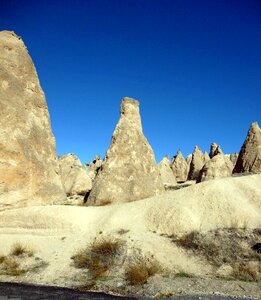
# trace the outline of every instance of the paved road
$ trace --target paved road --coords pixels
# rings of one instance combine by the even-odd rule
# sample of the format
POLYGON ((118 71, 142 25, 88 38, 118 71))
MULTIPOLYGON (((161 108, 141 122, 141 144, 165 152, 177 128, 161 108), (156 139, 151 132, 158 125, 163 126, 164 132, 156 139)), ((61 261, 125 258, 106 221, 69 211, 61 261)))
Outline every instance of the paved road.
MULTIPOLYGON (((125 297, 119 297, 108 295, 103 293, 81 292, 76 291, 71 289, 51 287, 30 285, 25 284, 7 283, 0 283, 0 300, 64 300, 91 300, 114 299, 118 299, 133 300, 137 298, 125 297)), ((246 298, 239 298, 216 296, 179 296, 175 297, 168 298, 168 300, 231 300, 246 300, 246 298)))

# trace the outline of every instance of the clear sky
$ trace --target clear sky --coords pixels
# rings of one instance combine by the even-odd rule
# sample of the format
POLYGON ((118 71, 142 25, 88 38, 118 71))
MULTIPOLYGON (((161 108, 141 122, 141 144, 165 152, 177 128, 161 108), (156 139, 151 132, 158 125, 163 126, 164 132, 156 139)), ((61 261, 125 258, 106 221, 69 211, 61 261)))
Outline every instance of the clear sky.
POLYGON ((174 155, 179 147, 185 156, 192 151, 196 143, 203 150, 209 150, 209 144, 214 141, 221 145, 224 152, 229 153, 239 151, 251 122, 256 121, 261 122, 261 0, 255 0, 102 0, 85 1, 73 0, 69 1, 63 0, 28 1, 24 0, 0 0, 0 28, 14 31, 22 37, 36 66, 42 87, 45 92, 50 113, 53 131, 56 138, 58 155, 72 152, 78 155, 83 162, 90 161, 96 153, 104 156, 119 116, 119 109, 121 97, 128 96, 139 100, 144 132, 153 148, 158 162, 165 154, 174 155))

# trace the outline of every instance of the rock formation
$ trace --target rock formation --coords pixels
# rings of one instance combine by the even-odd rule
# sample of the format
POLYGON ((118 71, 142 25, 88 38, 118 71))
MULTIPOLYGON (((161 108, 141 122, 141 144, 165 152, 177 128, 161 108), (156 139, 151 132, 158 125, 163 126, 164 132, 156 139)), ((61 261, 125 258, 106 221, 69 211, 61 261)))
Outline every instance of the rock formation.
POLYGON ((59 157, 59 161, 60 171, 62 182, 64 186, 65 191, 67 195, 85 195, 86 193, 87 192, 91 190, 92 186, 92 181, 90 177, 89 177, 87 173, 87 169, 82 165, 79 159, 76 155, 72 154, 69 154, 59 157))
POLYGON ((220 146, 215 143, 212 143, 210 147, 210 151, 209 156, 211 160, 215 155, 222 154, 223 154, 222 150, 221 150, 220 146))
POLYGON ((59 174, 59 167, 56 156, 56 151, 55 140, 51 129, 49 114, 44 94, 42 90, 32 61, 22 40, 15 33, 7 31, 1 31, 0 36, 0 144, 0 205, 2 208, 8 206, 20 206, 44 204, 49 204, 66 198, 59 174))
POLYGON ((207 152, 205 151, 203 154, 203 162, 204 164, 210 160, 210 158, 207 152))
POLYGON ((164 186, 172 186, 177 184, 176 178, 175 177, 171 169, 170 165, 170 161, 168 157, 166 155, 159 164, 159 170, 162 182, 163 182, 164 186))
POLYGON ((111 142, 106 154, 102 165, 94 181, 92 190, 87 200, 87 204, 92 205, 102 205, 110 203, 128 202, 149 197, 160 193, 164 191, 164 187, 161 180, 153 151, 143 134, 141 120, 139 112, 139 102, 130 98, 124 97, 121 104, 119 121, 114 131, 111 142))
POLYGON ((192 159, 190 165, 190 167, 188 175, 188 180, 193 180, 197 179, 198 175, 204 164, 203 158, 203 154, 199 147, 197 145, 194 150, 192 155, 192 159))
POLYGON ((93 160, 93 161, 89 163, 85 163, 86 166, 88 167, 87 172, 92 181, 94 181, 95 178, 102 164, 102 161, 99 155, 96 155, 93 160))
POLYGON ((235 166, 239 153, 233 153, 229 155, 229 157, 233 165, 233 168, 235 166))
POLYGON ((261 171, 261 130, 257 122, 253 123, 252 123, 244 143, 240 151, 236 164, 234 168, 233 173, 244 173, 242 172, 260 173, 261 171))
POLYGON ((211 159, 206 163, 204 165, 202 169, 200 170, 199 175, 197 179, 197 183, 212 179, 224 177, 231 176, 233 168, 232 162, 226 158, 224 154, 217 154, 211 159))
POLYGON ((188 172, 188 165, 183 156, 180 150, 178 150, 177 155, 173 157, 172 161, 171 168, 175 177, 178 182, 183 182, 187 180, 188 172))
POLYGON ((186 158, 186 162, 188 166, 188 170, 189 172, 191 162, 192 160, 192 154, 189 154, 186 158))

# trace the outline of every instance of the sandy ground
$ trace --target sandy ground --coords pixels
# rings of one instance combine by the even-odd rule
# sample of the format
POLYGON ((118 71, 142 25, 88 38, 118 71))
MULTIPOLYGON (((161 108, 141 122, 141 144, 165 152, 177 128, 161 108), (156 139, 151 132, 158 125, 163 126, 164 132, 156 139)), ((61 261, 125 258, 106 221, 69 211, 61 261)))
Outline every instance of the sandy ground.
MULTIPOLYGON (((217 228, 238 227, 261 228, 261 175, 250 175, 241 177, 227 178, 200 183, 183 189, 167 192, 163 195, 130 203, 99 207, 70 206, 60 205, 22 208, 5 211, 0 213, 0 254, 6 255, 13 243, 19 241, 29 246, 35 250, 35 256, 48 264, 34 272, 29 272, 18 277, 0 275, 0 281, 14 281, 29 282, 69 287, 73 287, 82 283, 82 270, 76 269, 72 263, 71 256, 79 249, 83 247, 98 236, 106 236, 119 237, 125 241, 126 255, 130 255, 132 250, 135 249, 144 255, 154 256, 167 272, 169 278, 176 272, 186 272, 204 280, 214 277, 212 266, 178 247, 167 237, 172 235, 179 236, 194 230, 205 232, 217 228), (125 234, 118 234, 121 229, 127 230, 125 234)), ((233 286, 224 288, 222 293, 228 295, 251 296, 261 299, 261 291, 260 284, 240 283, 243 287, 233 294, 233 286)), ((157 280, 159 289, 165 289, 172 283, 162 277, 162 280, 157 280)), ((214 293, 216 284, 210 288, 209 293, 214 293)), ((173 288, 171 294, 179 293, 176 288, 173 288)), ((224 281, 218 288, 221 294, 224 281)), ((122 285, 122 278, 116 285, 122 285)), ((202 291, 207 294, 206 286, 202 291)), ((183 288, 182 293, 186 293, 183 288)))

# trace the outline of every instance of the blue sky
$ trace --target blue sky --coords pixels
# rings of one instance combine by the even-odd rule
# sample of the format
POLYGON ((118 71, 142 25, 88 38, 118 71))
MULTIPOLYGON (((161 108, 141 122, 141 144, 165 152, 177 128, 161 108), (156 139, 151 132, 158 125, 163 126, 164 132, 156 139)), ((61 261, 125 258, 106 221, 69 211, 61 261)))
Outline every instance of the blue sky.
POLYGON ((121 97, 128 96, 139 100, 144 132, 153 148, 158 162, 165 154, 174 155, 179 147, 185 156, 192 151, 196 143, 203 150, 209 150, 209 144, 214 141, 221 145, 224 152, 229 153, 239 151, 251 122, 256 121, 261 122, 261 0, 255 0, 160 0, 133 0, 53 1, 0 0, 0 28, 14 31, 22 37, 36 66, 42 87, 45 92, 50 113, 53 131, 56 138, 58 155, 72 152, 78 155, 83 162, 89 161, 97 154, 104 155, 110 142, 111 136, 119 117, 119 109, 121 97))

